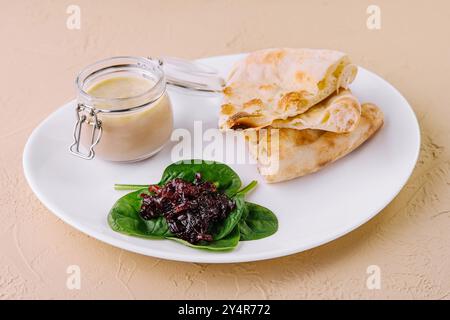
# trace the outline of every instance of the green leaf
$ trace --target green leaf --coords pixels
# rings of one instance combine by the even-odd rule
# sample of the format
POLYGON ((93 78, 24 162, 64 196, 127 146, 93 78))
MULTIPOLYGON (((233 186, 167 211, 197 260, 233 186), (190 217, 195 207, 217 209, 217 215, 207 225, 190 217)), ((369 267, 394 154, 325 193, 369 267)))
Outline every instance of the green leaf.
POLYGON ((185 160, 172 164, 166 168, 159 184, 163 185, 169 181, 177 178, 181 178, 192 183, 194 181, 196 173, 200 173, 202 177, 202 180, 214 183, 219 191, 224 193, 230 197, 236 194, 239 190, 241 186, 241 181, 238 175, 227 165, 217 162, 198 160, 185 160))
POLYGON ((167 223, 164 217, 158 217, 153 219, 147 220, 142 219, 139 214, 140 208, 142 204, 142 198, 139 196, 143 193, 149 194, 147 189, 143 189, 141 190, 135 191, 125 195, 118 200, 110 211, 108 217, 108 223, 113 230, 127 235, 153 239, 162 239, 166 236, 171 236, 172 234, 169 230, 167 223))
POLYGON ((241 181, 238 175, 228 166, 222 163, 199 160, 189 160, 172 164, 166 168, 158 185, 163 185, 177 177, 193 183, 196 173, 201 173, 202 180, 214 183, 219 191, 224 193, 235 202, 236 207, 225 219, 212 226, 211 231, 214 241, 210 242, 204 242, 194 245, 176 237, 171 233, 164 217, 159 217, 148 220, 142 219, 139 213, 142 203, 140 195, 144 193, 149 194, 147 185, 115 185, 117 190, 136 190, 118 199, 110 211, 108 217, 108 223, 114 231, 133 236, 152 239, 169 239, 181 243, 190 247, 213 251, 222 251, 231 250, 236 247, 239 241, 255 240, 270 236, 278 230, 278 222, 276 216, 269 210, 256 204, 245 202, 245 195, 256 186, 256 181, 252 181, 249 185, 241 189, 241 181))
POLYGON ((240 238, 239 228, 235 227, 227 236, 221 239, 210 242, 204 242, 200 244, 192 244, 184 240, 174 237, 168 237, 166 238, 185 245, 194 248, 212 251, 229 251, 234 249, 238 245, 240 238))
POLYGON ((114 189, 119 191, 126 190, 141 190, 150 186, 148 185, 139 185, 121 184, 115 184, 114 187, 114 189))
POLYGON ((241 219, 243 213, 246 207, 244 195, 238 193, 233 199, 235 205, 235 209, 223 220, 216 223, 212 226, 211 234, 212 234, 214 240, 219 240, 225 238, 228 234, 232 232, 241 219))
POLYGON ((238 191, 238 194, 246 195, 247 194, 256 187, 257 183, 257 181, 253 180, 252 182, 242 189, 238 191))
POLYGON ((246 203, 247 211, 243 214, 243 218, 239 221, 240 239, 241 241, 245 241, 256 240, 271 236, 278 230, 278 221, 274 213, 268 209, 259 205, 252 203, 248 202, 246 203))
POLYGON ((245 195, 253 189, 257 185, 257 181, 252 181, 249 185, 238 191, 232 199, 235 204, 235 209, 222 221, 216 223, 213 227, 211 232, 213 236, 214 240, 219 240, 225 237, 232 231, 242 218, 244 214, 248 211, 247 206, 245 200, 245 195))

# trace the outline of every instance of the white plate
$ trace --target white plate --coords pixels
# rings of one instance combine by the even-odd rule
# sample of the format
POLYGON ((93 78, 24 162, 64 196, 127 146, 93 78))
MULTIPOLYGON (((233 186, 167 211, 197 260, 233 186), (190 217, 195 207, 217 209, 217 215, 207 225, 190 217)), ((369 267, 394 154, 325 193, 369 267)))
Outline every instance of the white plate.
MULTIPOLYGON (((114 183, 129 183, 146 184, 158 181, 165 167, 170 164, 170 145, 150 160, 132 164, 115 164, 98 160, 88 161, 77 158, 69 154, 68 147, 71 143, 74 120, 74 102, 68 103, 47 118, 32 134, 25 148, 23 159, 24 171, 30 186, 45 206, 61 219, 86 234, 117 247, 142 254, 166 259, 195 262, 221 263, 255 261, 288 255, 312 248, 333 240, 353 230, 369 220, 384 208, 399 192, 411 174, 419 155, 420 137, 418 122, 409 104, 395 88, 375 74, 361 68, 351 89, 361 101, 377 103, 385 114, 385 125, 372 139, 352 153, 315 174, 280 184, 267 185, 260 178, 254 165, 232 165, 245 184, 256 178, 260 184, 249 196, 250 200, 272 209, 279 219, 279 230, 274 236, 262 240, 240 243, 234 251, 225 253, 210 252, 193 249, 168 240, 148 240, 130 237, 112 231, 107 224, 107 214, 112 205, 123 194, 113 189, 114 183)), ((175 114, 175 127, 192 129, 194 120, 202 120, 204 128, 216 128, 220 99, 185 95, 178 92, 170 92, 175 114)), ((200 61, 216 68, 225 76, 233 62, 242 55, 209 58, 200 61)))

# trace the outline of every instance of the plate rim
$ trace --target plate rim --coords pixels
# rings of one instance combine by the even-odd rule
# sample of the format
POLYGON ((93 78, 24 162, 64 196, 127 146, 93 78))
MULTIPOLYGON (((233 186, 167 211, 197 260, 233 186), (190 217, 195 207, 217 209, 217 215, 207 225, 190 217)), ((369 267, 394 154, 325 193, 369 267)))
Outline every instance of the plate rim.
MULTIPOLYGON (((399 189, 390 197, 362 219, 353 224, 345 230, 341 230, 320 241, 307 245, 300 245, 284 249, 279 249, 257 254, 247 254, 241 257, 227 257, 227 253, 210 252, 207 256, 198 256, 192 255, 193 258, 180 254, 172 252, 162 252, 148 247, 144 248, 140 246, 125 241, 121 239, 114 238, 100 232, 91 230, 90 228, 77 222, 69 216, 59 212, 46 197, 39 190, 35 182, 31 177, 29 164, 27 161, 31 146, 36 137, 38 132, 46 125, 57 112, 60 112, 69 105, 74 103, 75 99, 67 102, 51 113, 33 130, 28 139, 23 150, 22 159, 22 164, 26 180, 31 189, 41 203, 52 213, 67 224, 79 231, 95 239, 121 249, 136 253, 161 259, 184 262, 208 263, 213 264, 241 263, 273 259, 291 255, 312 249, 333 241, 357 229, 372 219, 394 200, 405 186, 410 178, 416 166, 420 154, 421 140, 421 134, 420 125, 414 110, 408 101, 399 90, 386 80, 377 74, 360 66, 357 67, 377 78, 377 80, 385 84, 398 94, 406 106, 414 121, 415 133, 415 138, 417 141, 414 160, 403 180, 399 185, 399 189)), ((199 59, 197 61, 204 63, 211 59, 230 58, 244 55, 245 53, 215 56, 199 59)))

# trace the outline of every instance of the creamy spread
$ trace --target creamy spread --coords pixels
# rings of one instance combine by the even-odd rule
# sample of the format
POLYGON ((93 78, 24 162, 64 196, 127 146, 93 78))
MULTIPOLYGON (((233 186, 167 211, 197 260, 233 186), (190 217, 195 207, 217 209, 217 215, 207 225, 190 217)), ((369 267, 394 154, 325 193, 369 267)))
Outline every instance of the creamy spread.
MULTIPOLYGON (((103 132, 100 142, 95 148, 95 155, 105 160, 118 161, 135 161, 144 159, 159 151, 169 138, 173 128, 173 120, 170 100, 165 92, 154 102, 147 104, 152 100, 147 93, 153 88, 155 83, 151 80, 138 75, 127 75, 103 79, 93 84, 84 91, 93 98, 93 107, 102 110, 122 111, 111 113, 101 111, 98 115, 103 132), (123 111, 140 105, 144 106, 131 111, 123 111), (111 101, 105 99, 115 99, 111 101)), ((83 146, 90 146, 93 126, 83 126, 82 141, 83 146)))

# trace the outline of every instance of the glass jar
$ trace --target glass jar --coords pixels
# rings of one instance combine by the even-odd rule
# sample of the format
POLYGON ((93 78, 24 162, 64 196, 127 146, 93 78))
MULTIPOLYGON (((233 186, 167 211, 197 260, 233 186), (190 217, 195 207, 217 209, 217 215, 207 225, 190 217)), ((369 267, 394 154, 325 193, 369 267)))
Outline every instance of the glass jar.
POLYGON ((70 148, 71 153, 84 159, 90 160, 97 157, 105 160, 123 162, 132 162, 142 160, 150 157, 159 151, 169 139, 173 128, 173 115, 171 103, 167 91, 167 83, 191 92, 204 93, 220 93, 223 87, 224 82, 217 72, 209 67, 194 62, 176 58, 169 58, 157 59, 126 56, 128 57, 115 57, 99 61, 87 67, 81 71, 76 79, 77 96, 76 121, 74 132, 74 141, 70 148))
POLYGON ((85 159, 91 159, 98 157, 104 160, 126 162, 137 161, 150 157, 159 151, 169 139, 173 128, 173 117, 171 103, 166 91, 166 82, 160 61, 138 57, 114 57, 94 63, 81 71, 76 80, 77 94, 77 121, 74 134, 74 142, 70 149, 72 153, 85 159), (80 145, 85 148, 84 153, 80 149, 80 145))

